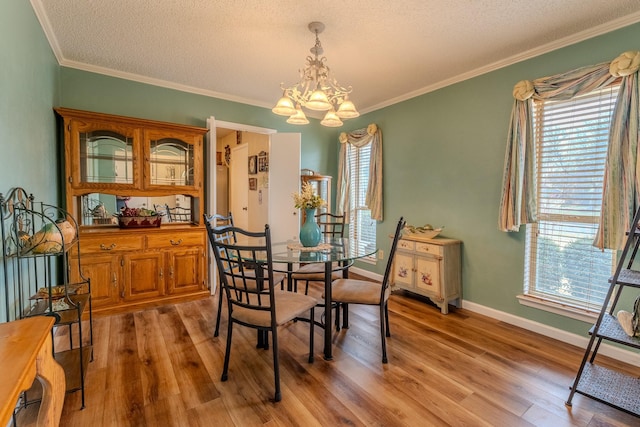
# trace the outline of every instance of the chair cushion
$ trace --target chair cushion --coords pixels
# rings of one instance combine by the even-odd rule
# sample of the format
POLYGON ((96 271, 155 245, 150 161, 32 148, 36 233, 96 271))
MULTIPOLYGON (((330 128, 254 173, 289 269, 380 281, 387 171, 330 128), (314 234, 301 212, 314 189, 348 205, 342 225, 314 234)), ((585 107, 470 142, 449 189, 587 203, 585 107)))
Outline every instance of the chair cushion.
MULTIPOLYGON (((295 280, 320 281, 325 281, 325 263, 312 263, 301 266, 299 269, 292 273, 292 278, 295 280)), ((331 269, 334 270, 339 269, 331 274, 332 280, 336 280, 342 278, 342 269, 338 263, 331 263, 331 269)))
MULTIPOLYGON (((276 324, 281 325, 307 312, 317 304, 317 300, 311 296, 285 291, 274 291, 276 311, 276 324)), ((233 306, 232 318, 245 323, 265 327, 271 326, 271 318, 270 311, 257 310, 244 307, 233 306)))
MULTIPOLYGON (((381 283, 351 279, 339 279, 332 282, 332 301, 350 304, 351 303, 355 304, 378 305, 381 303, 380 299, 381 289, 381 283)), ((388 299, 390 291, 387 287, 384 297, 385 302, 388 299)))
MULTIPOLYGON (((247 290, 257 290, 257 282, 250 277, 255 277, 255 273, 252 271, 245 271, 246 280, 247 284, 247 290)), ((286 276, 284 273, 279 273, 275 272, 273 273, 274 281, 274 286, 278 285, 284 280, 286 276)), ((236 277, 236 281, 237 285, 236 287, 243 288, 242 280, 240 277, 236 277)), ((229 282, 231 284, 232 279, 230 276, 226 278, 229 282)), ((265 286, 264 292, 268 292, 268 287, 265 286)))

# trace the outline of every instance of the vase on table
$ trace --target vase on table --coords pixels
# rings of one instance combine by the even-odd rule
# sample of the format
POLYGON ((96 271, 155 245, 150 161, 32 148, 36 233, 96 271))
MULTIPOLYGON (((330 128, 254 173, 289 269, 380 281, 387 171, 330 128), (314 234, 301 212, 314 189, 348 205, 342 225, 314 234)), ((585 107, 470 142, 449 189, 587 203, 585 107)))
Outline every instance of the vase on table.
POLYGON ((301 226, 299 236, 301 244, 305 247, 313 247, 317 246, 320 242, 322 236, 320 228, 316 221, 315 214, 315 209, 305 209, 305 223, 301 226))

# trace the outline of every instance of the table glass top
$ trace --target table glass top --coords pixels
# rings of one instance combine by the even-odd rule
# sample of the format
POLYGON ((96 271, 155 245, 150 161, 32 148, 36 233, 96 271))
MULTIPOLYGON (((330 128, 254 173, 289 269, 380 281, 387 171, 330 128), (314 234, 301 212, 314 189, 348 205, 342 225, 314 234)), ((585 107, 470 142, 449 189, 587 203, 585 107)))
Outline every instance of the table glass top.
POLYGON ((295 263, 302 262, 306 263, 335 262, 348 261, 369 256, 374 254, 378 251, 375 247, 365 248, 366 249, 358 248, 354 241, 351 241, 347 238, 330 238, 326 237, 321 242, 317 250, 310 250, 307 248, 300 250, 295 248, 300 246, 298 242, 280 242, 272 244, 272 257, 274 262, 283 263, 295 263))

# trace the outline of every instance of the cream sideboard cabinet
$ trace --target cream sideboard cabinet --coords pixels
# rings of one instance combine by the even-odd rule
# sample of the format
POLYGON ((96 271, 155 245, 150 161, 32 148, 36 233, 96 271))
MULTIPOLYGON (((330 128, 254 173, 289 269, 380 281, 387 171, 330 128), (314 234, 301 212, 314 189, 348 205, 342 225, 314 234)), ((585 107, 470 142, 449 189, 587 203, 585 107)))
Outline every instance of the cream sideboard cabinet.
POLYGON ((449 302, 456 300, 456 306, 460 306, 462 288, 461 287, 461 262, 460 257, 461 241, 447 238, 440 238, 428 239, 412 235, 405 235, 399 240, 393 265, 392 290, 401 289, 425 296, 438 306, 443 314, 447 314, 449 302))

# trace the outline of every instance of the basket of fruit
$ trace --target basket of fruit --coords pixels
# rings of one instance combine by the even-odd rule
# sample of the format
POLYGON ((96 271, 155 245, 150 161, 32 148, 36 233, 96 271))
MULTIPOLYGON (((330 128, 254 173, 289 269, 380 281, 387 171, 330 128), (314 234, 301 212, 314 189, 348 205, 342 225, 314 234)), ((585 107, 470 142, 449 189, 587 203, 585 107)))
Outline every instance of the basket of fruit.
POLYGON ((154 211, 144 208, 131 208, 127 207, 122 209, 120 214, 116 215, 118 219, 118 224, 120 228, 137 228, 160 227, 161 223, 161 215, 154 211))
POLYGON ((406 225, 403 230, 410 235, 417 237, 428 239, 432 239, 436 237, 443 230, 444 226, 438 228, 434 228, 431 224, 426 224, 423 226, 416 226, 406 225))

